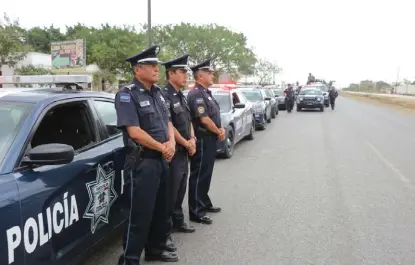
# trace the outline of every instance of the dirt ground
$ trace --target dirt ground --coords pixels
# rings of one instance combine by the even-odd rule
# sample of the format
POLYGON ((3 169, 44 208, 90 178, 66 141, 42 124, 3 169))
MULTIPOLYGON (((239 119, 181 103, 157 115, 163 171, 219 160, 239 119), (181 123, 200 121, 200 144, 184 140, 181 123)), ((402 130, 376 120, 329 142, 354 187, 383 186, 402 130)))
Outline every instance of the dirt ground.
POLYGON ((371 95, 355 94, 347 93, 341 93, 341 95, 345 97, 359 100, 374 104, 386 106, 399 110, 409 112, 415 112, 415 97, 413 98, 411 97, 407 99, 406 98, 384 97, 385 96, 371 95))

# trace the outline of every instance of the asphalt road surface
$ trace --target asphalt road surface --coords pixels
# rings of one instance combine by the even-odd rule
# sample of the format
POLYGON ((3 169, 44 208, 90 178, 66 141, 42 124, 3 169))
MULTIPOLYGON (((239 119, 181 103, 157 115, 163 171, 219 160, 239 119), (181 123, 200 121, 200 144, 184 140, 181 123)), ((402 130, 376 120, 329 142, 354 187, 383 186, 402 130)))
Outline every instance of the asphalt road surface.
MULTIPOLYGON (((238 145, 233 158, 226 160, 217 160, 211 190, 211 197, 215 205, 222 207, 223 212, 213 215, 214 223, 210 226, 196 224, 196 234, 173 234, 179 249, 180 260, 176 265, 257 265, 321 265, 352 265, 415 264, 415 141, 415 115, 339 97, 335 111, 326 108, 326 112, 294 112, 288 115, 284 110, 264 131, 256 133, 254 141, 245 141, 238 145)), ((116 240, 90 256, 84 265, 115 265, 120 252, 120 241, 116 240)), ((165 263, 144 263, 160 265, 165 263)))

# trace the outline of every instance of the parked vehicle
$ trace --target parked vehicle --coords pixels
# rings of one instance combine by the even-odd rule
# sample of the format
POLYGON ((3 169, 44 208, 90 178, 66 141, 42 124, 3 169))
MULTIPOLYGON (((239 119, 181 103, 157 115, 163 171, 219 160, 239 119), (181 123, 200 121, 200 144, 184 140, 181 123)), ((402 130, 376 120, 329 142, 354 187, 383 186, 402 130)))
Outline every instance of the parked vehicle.
MULTIPOLYGON (((125 157, 122 133, 116 126, 117 115, 114 106, 114 94, 82 91, 78 84, 67 84, 72 77, 79 83, 80 76, 52 76, 53 82, 58 84, 60 77, 66 82, 65 89, 53 88, 26 89, 22 88, 2 89, 0 93, 0 214, 2 218, 0 229, 4 236, 0 254, 0 264, 27 265, 41 264, 46 265, 67 264, 72 262, 126 221, 128 211, 124 207, 126 203, 122 201, 125 194, 123 169, 125 157)), ((0 83, 4 83, 4 77, 0 77, 0 83)), ((45 76, 38 76, 45 81, 45 76)), ((36 78, 32 76, 31 83, 36 78)))
POLYGON ((220 107, 222 127, 226 129, 226 136, 224 141, 217 141, 217 151, 218 155, 227 158, 232 157, 234 150, 234 146, 244 138, 251 140, 254 140, 255 126, 254 111, 253 106, 240 91, 234 90, 214 89, 211 89, 213 95, 220 107))
POLYGON ((248 101, 252 103, 254 108, 255 123, 256 127, 263 130, 266 128, 266 124, 271 122, 271 106, 269 103, 270 98, 266 96, 264 89, 259 89, 254 87, 237 88, 244 94, 248 101))
POLYGON ((284 110, 286 109, 285 98, 286 100, 284 92, 282 89, 273 89, 273 92, 277 101, 279 111, 280 110, 284 110))
POLYGON ((276 100, 275 95, 271 89, 265 88, 264 90, 267 98, 271 98, 268 101, 271 106, 271 118, 276 118, 276 115, 278 115, 279 111, 277 98, 276 100))

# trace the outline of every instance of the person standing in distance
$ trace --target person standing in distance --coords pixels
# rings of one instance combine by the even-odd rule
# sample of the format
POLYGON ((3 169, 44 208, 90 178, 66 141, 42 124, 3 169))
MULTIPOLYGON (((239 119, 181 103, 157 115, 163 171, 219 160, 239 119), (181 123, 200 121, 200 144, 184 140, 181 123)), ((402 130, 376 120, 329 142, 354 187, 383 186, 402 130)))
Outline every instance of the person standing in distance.
POLYGON ((212 224, 212 218, 205 214, 208 212, 216 213, 222 210, 218 207, 214 207, 208 195, 216 156, 216 147, 217 140, 223 141, 225 137, 225 130, 221 127, 220 110, 219 105, 208 88, 213 84, 213 70, 211 66, 211 60, 207 60, 197 65, 191 67, 195 81, 195 87, 188 93, 188 101, 191 113, 193 127, 197 138, 195 155, 191 157, 190 170, 188 199, 189 203, 189 209, 190 221, 207 224, 212 224))
POLYGON ((119 260, 119 265, 139 265, 141 253, 145 247, 145 260, 178 261, 177 253, 167 251, 165 246, 168 234, 168 202, 166 181, 169 177, 169 168, 168 164, 174 156, 175 148, 174 131, 166 101, 160 88, 155 85, 159 78, 159 61, 157 57, 159 50, 159 46, 153 46, 125 60, 133 66, 134 78, 130 84, 120 90, 115 96, 115 106, 117 114, 117 126, 123 130, 124 143, 127 147, 128 142, 134 142, 142 147, 142 157, 131 170, 128 175, 130 209, 128 223, 123 244, 124 251, 119 260))
MULTIPOLYGON (((191 233, 195 231, 193 227, 188 225, 184 220, 182 205, 186 191, 189 169, 189 155, 193 156, 196 150, 196 139, 191 121, 190 110, 186 99, 181 90, 187 85, 187 71, 190 70, 188 66, 188 54, 182 56, 163 63, 166 70, 166 76, 168 83, 163 91, 169 103, 172 123, 173 123, 176 143, 176 152, 170 164, 170 189, 171 207, 170 232, 176 231, 186 233, 191 233)), ((173 250, 175 247, 170 235, 165 246, 170 246, 173 250)))

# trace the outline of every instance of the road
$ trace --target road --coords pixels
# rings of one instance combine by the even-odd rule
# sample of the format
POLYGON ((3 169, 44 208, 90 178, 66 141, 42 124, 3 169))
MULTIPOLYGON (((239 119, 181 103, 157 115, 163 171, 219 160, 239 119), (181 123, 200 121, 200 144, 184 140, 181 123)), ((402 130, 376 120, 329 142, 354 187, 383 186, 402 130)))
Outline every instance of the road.
MULTIPOLYGON (((264 132, 257 132, 255 140, 242 142, 230 160, 217 160, 211 190, 211 194, 214 204, 223 208, 223 212, 213 216, 214 225, 196 225, 196 234, 175 234, 181 260, 176 265, 257 265, 338 265, 353 265, 414 264, 415 260, 415 145, 415 115, 388 109, 340 97, 336 111, 326 109, 325 113, 315 112, 305 112, 288 114, 283 110, 264 132)), ((83 265, 104 265, 115 264, 120 252, 120 242, 116 241, 90 256, 83 265)), ((160 265, 164 263, 142 263, 160 265)))
POLYGON ((363 92, 345 91, 340 92, 343 93, 355 94, 366 95, 371 95, 383 97, 396 98, 404 99, 409 100, 415 100, 415 99, 414 95, 403 95, 397 94, 375 93, 363 92))

